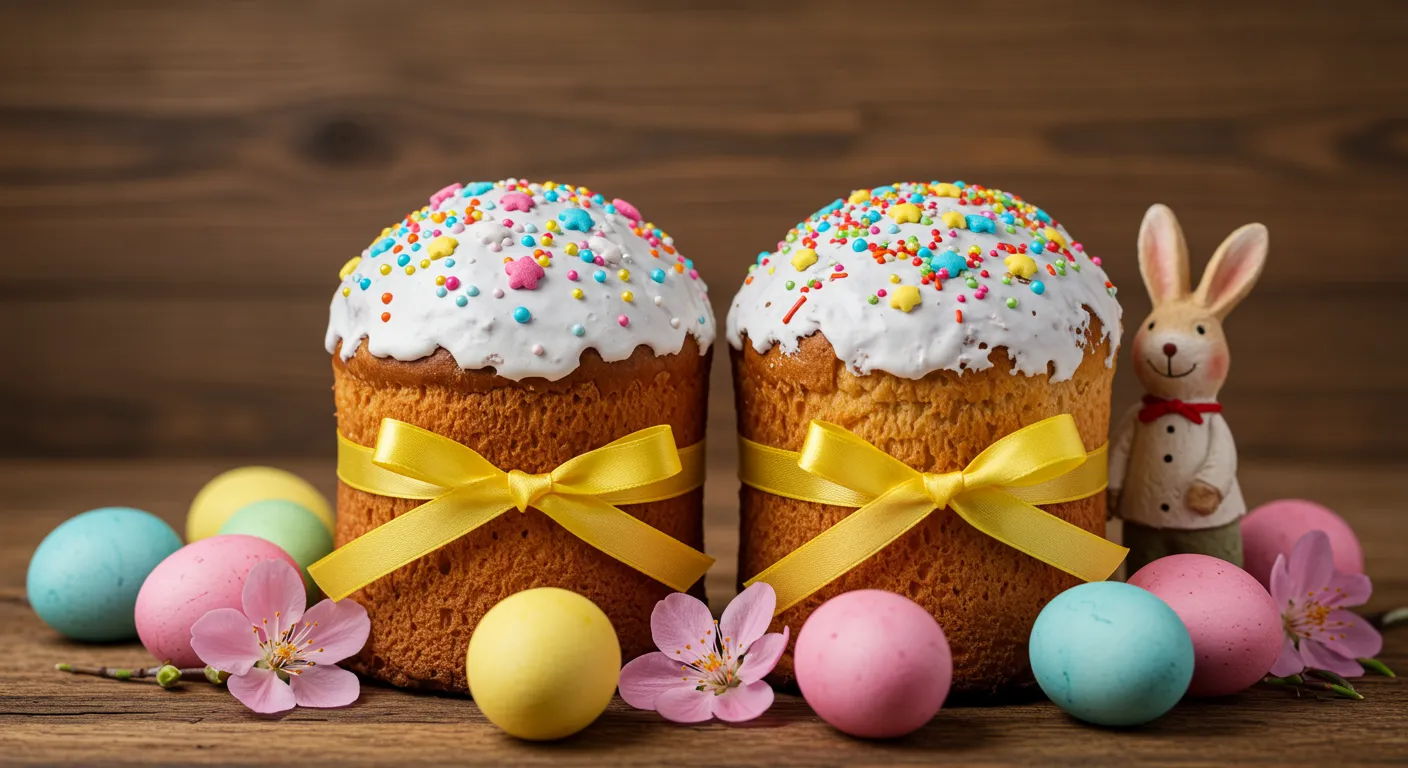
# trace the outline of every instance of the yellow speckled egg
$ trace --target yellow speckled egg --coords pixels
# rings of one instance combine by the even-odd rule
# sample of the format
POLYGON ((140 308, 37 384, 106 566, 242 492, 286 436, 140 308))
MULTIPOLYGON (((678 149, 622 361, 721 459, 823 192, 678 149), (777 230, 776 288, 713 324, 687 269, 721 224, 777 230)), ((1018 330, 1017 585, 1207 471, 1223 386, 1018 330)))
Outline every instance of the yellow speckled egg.
POLYGON ((230 470, 211 480, 196 496, 188 513, 186 530, 188 543, 216 535, 234 513, 253 503, 273 499, 279 499, 293 502, 312 512, 331 532, 334 528, 334 516, 329 503, 313 486, 301 478, 286 471, 268 467, 253 466, 230 470))
POLYGON ((594 603, 579 594, 556 588, 539 588, 517 593, 495 605, 480 621, 471 638, 467 655, 467 675, 471 694, 488 719, 514 737, 541 742, 564 738, 587 728, 607 707, 617 686, 621 665, 619 640, 608 618, 594 603))

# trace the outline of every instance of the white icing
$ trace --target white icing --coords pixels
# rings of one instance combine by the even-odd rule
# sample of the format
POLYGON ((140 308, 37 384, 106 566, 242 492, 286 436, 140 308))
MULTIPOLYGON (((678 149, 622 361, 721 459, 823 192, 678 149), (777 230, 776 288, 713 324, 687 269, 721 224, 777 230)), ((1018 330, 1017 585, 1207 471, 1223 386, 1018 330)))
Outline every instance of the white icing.
POLYGON ((512 381, 535 377, 558 380, 577 368, 582 352, 592 347, 608 362, 626 359, 642 344, 658 355, 680 353, 687 335, 695 336, 702 355, 712 345, 716 327, 706 288, 691 263, 673 251, 673 239, 650 224, 629 219, 636 207, 562 185, 545 185, 509 179, 484 190, 447 188, 432 198, 433 202, 377 236, 342 282, 332 301, 325 346, 331 354, 342 341, 342 358, 349 359, 364 342, 371 355, 413 362, 446 348, 463 369, 491 368, 512 381), (536 248, 551 257, 534 289, 512 287, 503 260, 532 256, 536 248), (450 236, 459 243, 450 257, 431 259, 430 246, 440 236, 450 236), (516 192, 531 195, 532 210, 504 210, 501 199, 516 192), (589 231, 569 230, 559 216, 567 212, 568 221, 585 213, 593 220, 589 231), (590 264, 567 252, 568 243, 602 256, 602 265, 590 264), (466 207, 476 198, 482 219, 465 225, 466 207), (515 320, 515 310, 521 307, 532 315, 526 323, 515 320), (663 283, 651 278, 654 270, 663 272, 663 283), (523 245, 524 236, 533 237, 534 245, 523 245), (593 279, 597 270, 604 273, 604 281, 593 279))
POLYGON ((796 354, 801 339, 820 331, 851 370, 862 375, 878 370, 913 380, 936 370, 982 370, 992 367, 991 351, 1001 346, 1010 352, 1016 370, 1030 376, 1051 371, 1053 382, 1070 378, 1085 356, 1085 335, 1093 312, 1111 343, 1107 365, 1112 365, 1121 335, 1121 310, 1105 272, 1060 225, 1020 198, 996 190, 934 183, 901 183, 875 189, 873 198, 859 202, 870 190, 853 193, 854 203, 839 200, 796 226, 773 252, 761 254, 732 303, 727 318, 727 339, 740 350, 745 335, 760 354, 777 344, 785 354, 796 354), (920 282, 929 259, 938 265, 951 249, 965 258, 976 244, 981 260, 961 274, 941 281, 942 289, 920 282), (894 250, 909 242, 911 250, 877 263, 872 253, 852 250, 857 233, 843 222, 856 222, 873 211, 881 217, 863 229, 860 238, 894 250), (1029 283, 1012 276, 1008 285, 1001 281, 1009 272, 999 242, 1016 249, 1025 245, 1038 270, 1029 283), (994 234, 944 225, 941 216, 949 211, 996 220, 994 234), (921 301, 908 312, 890 306, 896 288, 916 285, 921 301), (925 218, 922 222, 895 221, 890 212, 903 203, 914 204, 925 218), (813 238, 817 262, 799 271, 791 261, 813 238), (809 290, 788 323, 783 320, 802 295, 801 286, 819 279, 823 288, 809 290), (1048 226, 1058 232, 1066 247, 1054 249, 1042 234, 1048 226), (1060 259, 1066 266, 1064 276, 1047 272, 1060 259), (957 189, 970 198, 964 206, 953 195, 957 189), (1013 216, 1012 231, 1000 218, 1003 213, 1013 216), (1033 292, 1034 281, 1043 283, 1044 293, 1033 292), (970 277, 985 293, 967 285, 970 277), (1007 299, 1016 299, 1016 308, 1008 308, 1007 299))

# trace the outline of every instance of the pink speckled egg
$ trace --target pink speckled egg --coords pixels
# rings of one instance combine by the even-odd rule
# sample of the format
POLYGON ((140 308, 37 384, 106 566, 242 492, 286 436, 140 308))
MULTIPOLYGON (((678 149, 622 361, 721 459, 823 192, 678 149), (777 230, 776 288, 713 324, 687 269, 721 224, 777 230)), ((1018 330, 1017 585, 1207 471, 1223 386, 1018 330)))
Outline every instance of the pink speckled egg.
POLYGON ((144 581, 136 599, 135 610, 136 627, 141 642, 154 657, 180 667, 199 667, 204 665, 190 645, 191 626, 210 610, 220 608, 242 609, 242 589, 249 571, 259 562, 272 559, 283 559, 296 569, 298 564, 279 547, 264 539, 248 535, 228 534, 202 539, 177 550, 158 565, 144 581))
POLYGON ((806 701, 824 721, 850 735, 869 738, 899 737, 922 727, 939 711, 949 691, 952 675, 952 656, 944 634, 936 620, 919 605, 898 594, 875 589, 846 592, 824 603, 807 619, 798 636, 794 651, 796 680, 806 701))
POLYGON ((1165 557, 1150 563, 1129 578, 1128 583, 1149 591, 1169 605, 1184 623, 1192 640, 1195 658, 1193 677, 1188 689, 1188 696, 1207 697, 1227 695, 1244 690, 1259 681, 1268 673, 1283 645, 1282 617, 1269 593, 1247 572, 1221 559, 1195 554, 1182 554, 1165 557))
POLYGON ((1270 572, 1278 555, 1285 554, 1288 558, 1296 541, 1308 531, 1317 530, 1325 532, 1330 539, 1335 569, 1345 573, 1364 574, 1364 560, 1360 544, 1352 528, 1338 515, 1329 509, 1312 501, 1297 499, 1283 499, 1266 503, 1254 509, 1242 518, 1240 525, 1243 540, 1244 568, 1264 586, 1269 587, 1270 572))

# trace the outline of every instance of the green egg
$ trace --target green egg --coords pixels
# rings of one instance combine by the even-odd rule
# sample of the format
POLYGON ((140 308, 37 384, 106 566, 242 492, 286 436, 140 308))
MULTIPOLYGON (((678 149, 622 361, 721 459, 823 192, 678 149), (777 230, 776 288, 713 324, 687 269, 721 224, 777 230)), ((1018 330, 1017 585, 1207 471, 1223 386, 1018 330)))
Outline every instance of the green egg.
POLYGON ((219 530, 219 534, 243 534, 262 538, 280 547, 291 556, 300 567, 311 604, 318 593, 318 589, 307 573, 307 567, 333 551, 333 539, 327 528, 314 513, 301 505, 287 500, 272 499, 252 503, 237 510, 219 530))

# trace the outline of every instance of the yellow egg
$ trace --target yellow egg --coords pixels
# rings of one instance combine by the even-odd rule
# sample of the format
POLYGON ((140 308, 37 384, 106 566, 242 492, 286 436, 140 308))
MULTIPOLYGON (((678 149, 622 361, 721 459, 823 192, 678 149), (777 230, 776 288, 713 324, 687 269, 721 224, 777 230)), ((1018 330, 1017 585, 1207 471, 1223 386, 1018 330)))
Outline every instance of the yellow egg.
POLYGON ((230 470, 211 480, 198 494, 192 503, 187 519, 186 531, 188 543, 214 536, 234 513, 255 502, 276 499, 291 501, 311 511, 331 532, 334 528, 334 515, 328 502, 311 484, 291 473, 274 468, 254 466, 230 470))
POLYGON ((522 739, 544 741, 564 738, 585 729, 606 709, 616 689, 621 665, 619 642, 608 618, 594 603, 579 594, 556 588, 539 588, 517 593, 495 605, 480 621, 469 641, 466 670, 471 694, 486 718, 509 734, 522 739))

